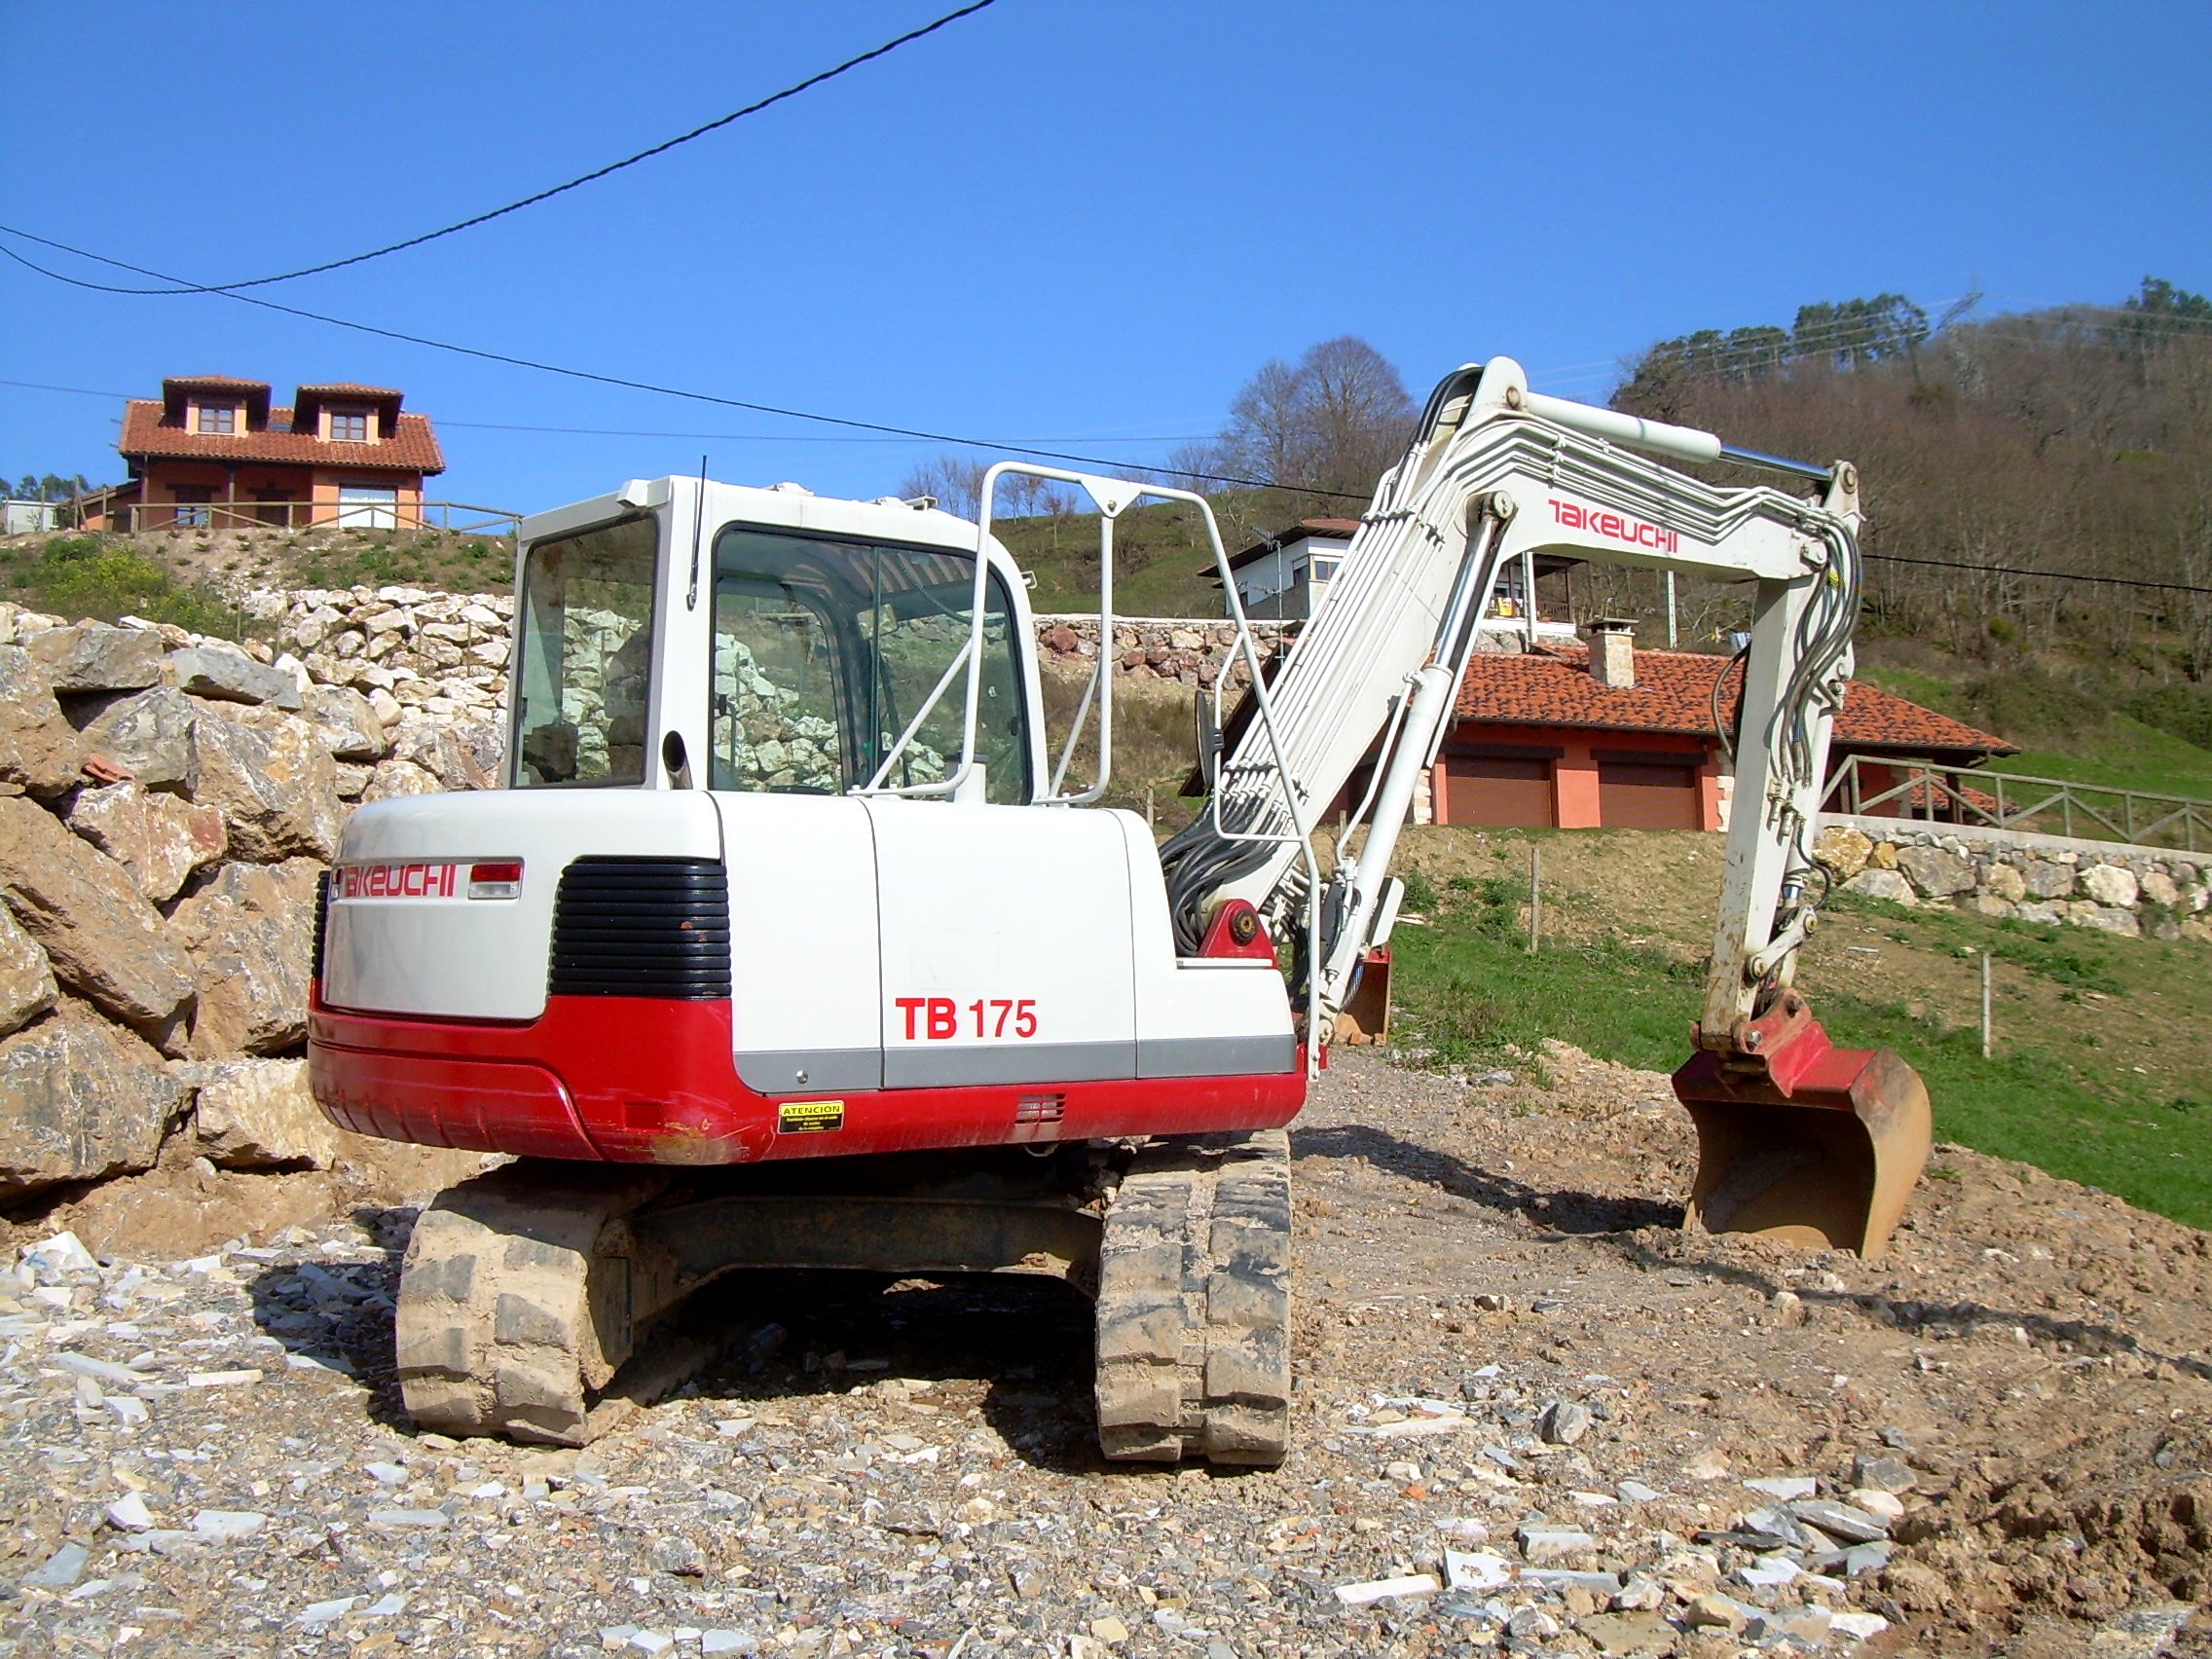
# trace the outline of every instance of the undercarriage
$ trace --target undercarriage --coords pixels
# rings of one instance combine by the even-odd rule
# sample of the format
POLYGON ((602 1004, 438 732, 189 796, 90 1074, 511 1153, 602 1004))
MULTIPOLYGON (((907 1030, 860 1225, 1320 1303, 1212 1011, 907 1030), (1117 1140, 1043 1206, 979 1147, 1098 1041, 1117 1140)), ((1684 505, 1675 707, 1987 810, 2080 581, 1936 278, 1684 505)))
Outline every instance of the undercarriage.
POLYGON ((408 1413, 424 1428, 582 1446, 611 1420, 625 1365, 643 1364, 656 1326, 706 1284, 737 1269, 860 1270, 921 1277, 1002 1272, 1061 1277, 1096 1303, 1095 1391, 1102 1452, 1115 1460, 1275 1464, 1286 1454, 1289 1411, 1288 1295, 1290 1205, 1287 1135, 1282 1131, 798 1161, 703 1172, 522 1159, 444 1192, 420 1218, 403 1266, 397 1319, 397 1370, 408 1413))

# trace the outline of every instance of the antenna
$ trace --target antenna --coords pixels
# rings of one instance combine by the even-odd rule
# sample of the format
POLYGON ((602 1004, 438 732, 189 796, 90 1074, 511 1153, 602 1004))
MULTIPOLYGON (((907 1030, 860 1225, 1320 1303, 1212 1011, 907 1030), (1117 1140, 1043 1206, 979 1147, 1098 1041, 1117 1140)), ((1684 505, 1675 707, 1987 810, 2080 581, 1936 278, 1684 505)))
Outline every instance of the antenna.
POLYGON ((686 610, 696 609, 699 586, 699 566, 704 514, 704 492, 707 480, 708 457, 702 454, 695 502, 693 533, 691 544, 688 586, 686 600, 686 610))

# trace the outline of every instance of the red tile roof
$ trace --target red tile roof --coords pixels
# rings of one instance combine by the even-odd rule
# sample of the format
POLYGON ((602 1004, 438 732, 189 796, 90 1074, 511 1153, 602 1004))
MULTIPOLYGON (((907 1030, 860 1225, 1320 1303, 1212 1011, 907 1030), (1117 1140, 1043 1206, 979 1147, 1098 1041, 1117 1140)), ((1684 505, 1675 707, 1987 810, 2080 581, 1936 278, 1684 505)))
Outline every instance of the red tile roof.
POLYGON ((352 383, 313 383, 303 385, 297 389, 304 394, 317 394, 325 398, 333 396, 351 397, 367 400, 399 399, 404 395, 399 389, 375 387, 352 383))
POLYGON ((359 472, 401 472, 433 475, 445 470, 442 451, 428 419, 420 414, 400 414, 391 436, 375 444, 324 442, 312 431, 292 432, 290 408, 272 407, 265 429, 230 435, 197 433, 165 422, 162 400, 129 399, 118 450, 127 458, 173 459, 224 462, 266 462, 331 467, 359 472))
MULTIPOLYGON (((1713 687, 1731 659, 1691 652, 1635 651, 1636 685, 1625 688, 1606 687, 1589 674, 1586 646, 1529 653, 1475 655, 1463 680, 1455 710, 1456 719, 1512 724, 1715 735, 1711 709, 1713 687)), ((1839 747, 1933 758, 1962 753, 1983 756, 2016 753, 2006 741, 1862 682, 1851 682, 1832 738, 1839 747)), ((1741 676, 1733 676, 1722 699, 1722 714, 1733 722, 1741 676)))

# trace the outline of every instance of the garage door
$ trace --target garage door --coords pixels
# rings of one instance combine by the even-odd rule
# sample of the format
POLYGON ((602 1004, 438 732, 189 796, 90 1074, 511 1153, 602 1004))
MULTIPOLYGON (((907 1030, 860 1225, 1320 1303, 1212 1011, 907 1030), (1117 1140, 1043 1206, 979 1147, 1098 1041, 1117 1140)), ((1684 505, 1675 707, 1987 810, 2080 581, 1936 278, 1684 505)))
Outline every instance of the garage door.
POLYGON ((397 489, 367 486, 342 485, 339 490, 339 510, 336 522, 343 527, 362 529, 397 529, 397 489))
POLYGON ((1633 761, 1611 761, 1599 759, 1600 822, 1606 828, 1691 830, 1700 829, 1697 763, 1657 758, 1633 761))
POLYGON ((1501 758, 1454 756, 1446 759, 1446 811, 1449 824, 1502 827, 1553 827, 1555 819, 1551 761, 1544 759, 1501 758))

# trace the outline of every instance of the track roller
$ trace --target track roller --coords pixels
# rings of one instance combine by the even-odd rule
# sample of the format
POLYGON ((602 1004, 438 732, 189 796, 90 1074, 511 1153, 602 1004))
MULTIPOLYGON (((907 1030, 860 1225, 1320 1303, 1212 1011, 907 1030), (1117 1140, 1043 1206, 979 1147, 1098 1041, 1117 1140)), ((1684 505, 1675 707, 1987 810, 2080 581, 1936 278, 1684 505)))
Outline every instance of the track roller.
POLYGON ((1282 1130, 1156 1141, 1139 1150, 1107 1213, 1101 1248, 1097 1306, 1096 1396, 1101 1448, 1112 1460, 1167 1462, 1199 1456, 1219 1464, 1274 1465, 1286 1455, 1289 1429, 1289 1269, 1291 1219, 1288 1138, 1282 1130))

